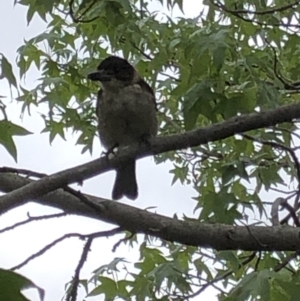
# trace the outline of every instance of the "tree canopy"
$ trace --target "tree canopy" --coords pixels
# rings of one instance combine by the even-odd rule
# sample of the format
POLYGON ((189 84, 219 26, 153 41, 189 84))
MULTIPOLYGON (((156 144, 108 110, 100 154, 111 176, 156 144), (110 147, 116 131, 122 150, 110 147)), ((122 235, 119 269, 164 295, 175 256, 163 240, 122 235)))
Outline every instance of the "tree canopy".
MULTIPOLYGON (((221 301, 265 300, 298 300, 300 291, 300 278, 299 265, 296 259, 299 253, 300 165, 298 157, 300 137, 297 121, 300 117, 299 34, 300 1, 267 0, 233 1, 205 0, 192 19, 185 16, 185 8, 194 5, 192 1, 174 0, 143 1, 116 0, 15 0, 15 4, 27 6, 27 21, 29 25, 36 14, 48 25, 45 31, 20 45, 16 59, 19 74, 14 74, 11 62, 1 53, 1 80, 6 80, 12 92, 13 102, 22 103, 22 114, 29 114, 33 106, 46 108, 46 113, 41 116, 50 143, 58 136, 65 138, 66 129, 79 134, 77 144, 82 146, 82 152, 92 152, 97 122, 95 112, 96 85, 87 79, 87 75, 109 54, 116 54, 129 60, 148 83, 154 88, 157 101, 159 125, 159 136, 146 145, 136 145, 119 151, 113 159, 103 158, 48 176, 31 171, 6 167, 0 168, 0 190, 6 194, 0 197, 0 212, 4 213, 32 200, 61 209, 64 213, 79 215, 101 220, 113 225, 112 230, 78 236, 86 241, 73 278, 66 289, 66 299, 75 301, 80 287, 85 287, 87 297, 104 295, 106 300, 188 300, 199 297, 206 288, 214 287, 221 301), (69 184, 80 182, 114 168, 128 157, 140 158, 153 155, 157 164, 167 161, 172 162, 173 183, 177 182, 193 187, 195 206, 193 216, 164 216, 94 196, 89 196, 69 188, 69 184), (126 244, 140 251, 140 260, 133 265, 118 257, 95 271, 91 280, 80 278, 80 272, 94 239, 121 233, 125 236, 118 244, 126 244), (29 89, 23 80, 33 66, 38 69, 41 75, 34 88, 29 89)), ((0 97, 1 118, 0 125, 0 142, 16 161, 18 149, 13 136, 31 134, 28 130, 12 122, 6 109, 10 104, 0 97)), ((26 286, 37 287, 31 281, 9 271, 0 270, 0 291, 7 289, 7 282, 17 284, 5 293, 17 300, 24 300, 18 291, 26 286)), ((38 287, 42 299, 44 292, 38 287)))

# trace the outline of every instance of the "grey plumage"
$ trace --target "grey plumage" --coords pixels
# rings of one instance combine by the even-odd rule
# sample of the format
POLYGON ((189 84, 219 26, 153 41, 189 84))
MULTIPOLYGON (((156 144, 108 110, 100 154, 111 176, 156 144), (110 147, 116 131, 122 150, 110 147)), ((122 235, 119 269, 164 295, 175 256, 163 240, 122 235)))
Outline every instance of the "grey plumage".
MULTIPOLYGON (((110 56, 99 64, 96 72, 89 74, 90 80, 99 80, 102 84, 103 89, 98 92, 97 110, 98 124, 98 129, 101 142, 106 149, 110 149, 116 146, 122 147, 136 143, 140 143, 157 134, 157 125, 155 97, 152 89, 140 76, 137 72, 126 60, 114 56, 110 56)), ((117 173, 112 195, 113 199, 120 199, 123 195, 131 199, 135 199, 138 194, 135 172, 135 160, 129 160, 117 168, 117 173)))

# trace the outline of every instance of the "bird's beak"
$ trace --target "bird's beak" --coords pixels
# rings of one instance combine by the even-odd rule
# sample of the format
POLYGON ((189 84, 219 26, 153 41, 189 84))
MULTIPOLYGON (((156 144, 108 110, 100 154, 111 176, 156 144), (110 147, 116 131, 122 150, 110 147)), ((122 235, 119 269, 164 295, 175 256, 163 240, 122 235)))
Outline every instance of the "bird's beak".
POLYGON ((111 79, 111 75, 110 75, 104 70, 97 70, 97 71, 90 73, 87 78, 93 81, 98 81, 103 82, 110 81, 111 79))

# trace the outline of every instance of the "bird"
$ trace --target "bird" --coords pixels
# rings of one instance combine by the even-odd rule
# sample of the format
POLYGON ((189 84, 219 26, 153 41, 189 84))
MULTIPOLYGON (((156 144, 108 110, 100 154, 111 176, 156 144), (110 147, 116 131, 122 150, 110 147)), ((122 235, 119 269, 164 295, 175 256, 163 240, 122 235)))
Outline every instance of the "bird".
MULTIPOLYGON (((108 152, 117 147, 123 147, 138 143, 147 143, 149 139, 156 136, 158 131, 157 110, 155 95, 153 90, 140 75, 136 69, 125 59, 120 57, 111 55, 104 59, 98 66, 96 71, 88 74, 88 79, 95 81, 99 81, 102 87, 98 92, 96 109, 96 113, 98 120, 98 131, 101 143, 108 152)), ((138 195, 138 187, 136 179, 135 164, 135 159, 130 159, 116 167, 116 177, 113 188, 112 195, 112 200, 118 200, 125 196, 134 201, 138 195)))

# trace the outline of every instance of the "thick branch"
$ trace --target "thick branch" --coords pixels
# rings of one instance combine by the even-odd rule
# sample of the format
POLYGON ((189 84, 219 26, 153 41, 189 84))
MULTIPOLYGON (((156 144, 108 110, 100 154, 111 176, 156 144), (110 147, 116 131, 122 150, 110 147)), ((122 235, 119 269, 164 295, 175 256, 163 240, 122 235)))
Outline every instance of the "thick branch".
POLYGON ((75 182, 79 182, 110 170, 129 158, 140 158, 169 151, 182 149, 195 146, 206 143, 210 141, 217 141, 231 136, 235 134, 244 132, 255 129, 271 126, 285 122, 289 122, 300 117, 300 103, 288 105, 275 109, 258 113, 247 114, 231 118, 227 121, 215 124, 205 128, 201 128, 181 134, 154 138, 149 145, 135 145, 121 149, 115 157, 109 160, 105 158, 98 159, 71 169, 65 170, 41 179, 39 181, 33 182, 6 195, 0 197, 0 213, 4 213, 8 210, 62 187, 75 182))
MULTIPOLYGON (((262 227, 254 226, 246 227, 217 224, 207 224, 196 222, 187 222, 163 216, 116 202, 106 200, 86 195, 93 203, 98 204, 99 210, 94 210, 80 202, 78 198, 60 189, 39 198, 37 202, 41 204, 47 205, 61 209, 69 213, 93 218, 118 225, 125 230, 128 230, 134 233, 143 233, 151 235, 167 240, 189 245, 214 248, 218 250, 243 249, 241 250, 259 251, 257 250, 295 251, 300 249, 300 229, 288 226, 262 227)), ((16 175, 15 174, 0 174, 0 191, 8 192, 29 183, 38 183, 31 180, 26 179, 16 175)))
POLYGON ((79 182, 109 170, 113 168, 125 160, 132 157, 140 158, 154 154, 191 147, 229 137, 235 134, 269 126, 273 126, 279 123, 288 122, 300 117, 300 103, 286 106, 265 112, 250 114, 232 118, 224 122, 212 125, 206 128, 193 130, 184 134, 156 138, 148 145, 133 146, 121 149, 116 157, 110 160, 104 158, 42 178, 38 181, 33 181, 11 174, 0 174, 0 190, 8 193, 0 198, 0 213, 4 213, 13 208, 34 199, 40 203, 56 207, 70 213, 87 216, 119 225, 124 229, 137 233, 141 232, 168 240, 196 246, 210 247, 221 250, 230 249, 257 250, 300 250, 299 229, 288 227, 238 227, 214 224, 201 224, 197 222, 185 222, 165 217, 118 203, 96 198, 90 197, 97 205, 97 210, 82 203, 75 196, 58 189, 74 182, 79 182))

